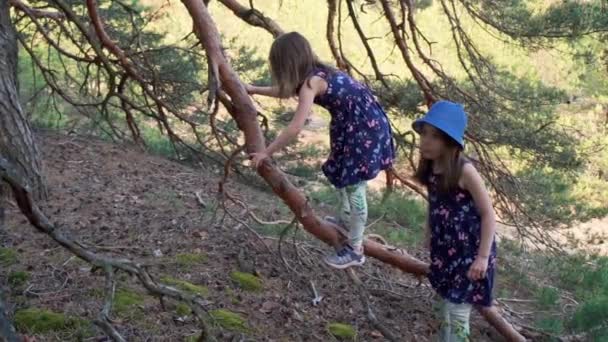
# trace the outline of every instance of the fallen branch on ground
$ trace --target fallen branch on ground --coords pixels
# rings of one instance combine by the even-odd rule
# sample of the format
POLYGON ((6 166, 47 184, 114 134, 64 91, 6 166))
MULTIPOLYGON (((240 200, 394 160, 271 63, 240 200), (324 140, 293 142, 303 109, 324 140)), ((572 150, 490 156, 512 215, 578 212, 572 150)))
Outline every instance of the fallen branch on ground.
POLYGON ((0 156, 0 179, 9 185, 13 193, 14 198, 19 208, 29 221, 38 231, 47 235, 64 248, 81 259, 93 265, 93 270, 100 269, 104 271, 106 278, 106 296, 104 306, 95 323, 116 341, 126 341, 113 326, 110 318, 115 286, 115 281, 113 277, 115 271, 123 271, 129 274, 136 276, 149 293, 160 298, 168 297, 188 304, 198 319, 202 332, 202 340, 206 340, 208 330, 204 319, 207 303, 198 295, 194 296, 171 287, 163 285, 154 280, 143 265, 129 259, 109 257, 92 252, 81 243, 66 235, 53 224, 49 220, 34 202, 30 191, 24 179, 8 161, 0 156))

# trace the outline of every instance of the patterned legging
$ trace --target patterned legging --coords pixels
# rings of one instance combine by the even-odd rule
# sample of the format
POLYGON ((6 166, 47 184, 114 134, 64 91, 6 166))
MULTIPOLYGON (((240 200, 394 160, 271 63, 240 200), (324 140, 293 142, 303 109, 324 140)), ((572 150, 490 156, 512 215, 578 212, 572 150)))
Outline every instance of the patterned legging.
POLYGON ((455 304, 444 299, 443 298, 439 304, 439 312, 442 322, 438 338, 438 342, 462 342, 469 341, 470 331, 469 322, 472 306, 466 303, 460 304, 455 304))
POLYGON ((338 189, 340 202, 339 214, 340 218, 349 230, 349 243, 354 247, 360 247, 363 242, 363 237, 368 215, 366 195, 367 182, 364 181, 357 184, 338 189))

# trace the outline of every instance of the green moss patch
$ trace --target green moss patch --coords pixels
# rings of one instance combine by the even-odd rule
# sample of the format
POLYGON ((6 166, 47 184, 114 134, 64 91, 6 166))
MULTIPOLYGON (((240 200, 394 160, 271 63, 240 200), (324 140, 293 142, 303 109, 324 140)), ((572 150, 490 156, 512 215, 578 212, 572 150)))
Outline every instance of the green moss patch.
POLYGON ((240 314, 232 312, 228 310, 222 309, 210 311, 210 315, 214 320, 218 324, 223 328, 235 332, 240 332, 245 333, 251 331, 246 321, 240 314))
POLYGON ((42 333, 66 331, 70 330, 83 329, 90 326, 90 322, 77 318, 68 316, 61 313, 56 313, 48 310, 35 308, 21 309, 15 313, 14 322, 15 326, 19 331, 31 333, 42 333))
POLYGON ((191 309, 188 305, 183 303, 179 303, 176 307, 176 314, 180 316, 185 316, 191 313, 191 309))
POLYGON ((25 284, 26 284, 30 277, 28 273, 23 271, 15 271, 8 274, 8 283, 11 287, 12 288, 17 288, 25 284))
POLYGON ((0 266, 7 267, 12 265, 16 263, 17 261, 17 253, 11 249, 7 248, 0 247, 0 266))
POLYGON ((117 314, 126 313, 130 312, 137 306, 143 304, 145 298, 140 294, 127 289, 119 289, 115 294, 114 302, 113 307, 117 314))
POLYGON ((330 323, 328 326, 328 330, 330 334, 337 338, 344 340, 355 340, 357 335, 357 331, 350 325, 342 323, 330 323))
POLYGON ((235 271, 231 273, 231 278, 234 283, 241 288, 247 291, 257 292, 263 290, 263 284, 261 280, 256 276, 249 273, 239 272, 240 271, 235 271))
POLYGON ((207 260, 206 256, 202 254, 190 253, 185 253, 183 254, 179 254, 175 256, 175 262, 179 265, 184 267, 191 266, 192 266, 203 263, 207 260))
POLYGON ((202 297, 208 296, 209 292, 208 288, 204 286, 196 285, 186 281, 164 276, 160 280, 168 285, 174 286, 183 291, 189 292, 190 294, 204 296, 202 297))

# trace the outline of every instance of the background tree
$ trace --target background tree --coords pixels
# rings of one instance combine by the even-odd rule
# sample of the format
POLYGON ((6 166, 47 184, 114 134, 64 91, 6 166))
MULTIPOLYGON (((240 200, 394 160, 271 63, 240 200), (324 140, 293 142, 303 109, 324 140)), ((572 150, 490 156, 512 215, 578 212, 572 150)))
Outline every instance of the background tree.
MULTIPOLYGON (((18 46, 15 31, 9 13, 9 6, 8 1, 1 1, 0 6, 0 127, 0 154, 17 165, 19 171, 25 175, 36 198, 43 198, 46 192, 44 181, 42 164, 32 131, 21 107, 17 83, 18 46)), ((0 201, 0 230, 3 224, 4 214, 3 201, 0 201)), ((7 196, 5 186, 0 186, 0 199, 7 196)))

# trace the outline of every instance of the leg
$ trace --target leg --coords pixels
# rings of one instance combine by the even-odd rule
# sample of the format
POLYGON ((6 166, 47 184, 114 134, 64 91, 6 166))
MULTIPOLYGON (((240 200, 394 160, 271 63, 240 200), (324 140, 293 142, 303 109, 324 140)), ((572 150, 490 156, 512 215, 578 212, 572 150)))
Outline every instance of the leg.
POLYGON ((440 312, 442 320, 442 323, 439 335, 439 341, 444 342, 462 342, 469 341, 470 332, 469 323, 470 315, 472 307, 470 304, 462 303, 464 304, 457 304, 444 300, 440 312))
POLYGON ((470 336, 470 327, 469 322, 472 306, 469 304, 459 304, 449 303, 449 307, 451 327, 451 341, 455 342, 468 341, 470 336))
POLYGON ((346 236, 348 233, 348 228, 347 224, 350 219, 351 211, 347 193, 345 188, 336 188, 336 192, 338 199, 338 204, 335 210, 337 216, 325 216, 323 219, 341 228, 340 232, 346 236))
POLYGON ((450 317, 447 305, 449 303, 444 299, 442 299, 436 303, 437 307, 437 313, 438 317, 441 321, 440 328, 438 335, 436 339, 439 342, 449 342, 450 326, 451 326, 450 317))
POLYGON ((346 190, 351 211, 350 217, 347 223, 349 230, 349 242, 353 248, 357 253, 362 254, 363 236, 368 215, 366 195, 367 182, 361 182, 357 184, 347 187, 346 190))
POLYGON ((351 213, 351 209, 347 193, 345 188, 339 188, 341 189, 337 189, 338 193, 339 201, 339 207, 337 208, 338 212, 338 217, 342 224, 345 224, 349 220, 351 213))
MULTIPOLYGON (((364 182, 345 188, 345 198, 351 215, 345 216, 345 223, 348 229, 349 243, 343 246, 337 253, 326 258, 325 261, 328 265, 338 269, 342 269, 354 266, 361 266, 365 261, 365 257, 363 254, 363 234, 367 218, 367 204, 365 195, 367 183, 364 182)), ((345 209, 347 204, 343 204, 341 210, 342 213, 346 213, 345 209)))

